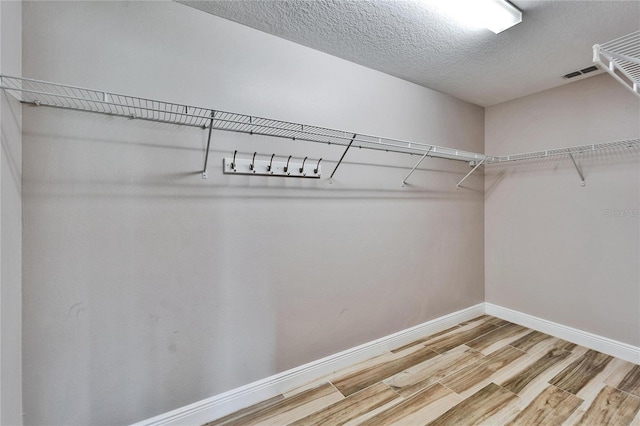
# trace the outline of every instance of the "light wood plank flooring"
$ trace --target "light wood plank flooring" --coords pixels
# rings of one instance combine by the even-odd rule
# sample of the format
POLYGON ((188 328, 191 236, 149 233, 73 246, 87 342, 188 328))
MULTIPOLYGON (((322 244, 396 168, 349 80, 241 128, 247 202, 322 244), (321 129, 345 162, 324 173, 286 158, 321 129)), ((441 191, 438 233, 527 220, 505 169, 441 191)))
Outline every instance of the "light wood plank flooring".
POLYGON ((562 340, 491 316, 482 316, 335 373, 320 380, 211 422, 206 426, 221 425, 528 425, 640 425, 640 366, 562 340))

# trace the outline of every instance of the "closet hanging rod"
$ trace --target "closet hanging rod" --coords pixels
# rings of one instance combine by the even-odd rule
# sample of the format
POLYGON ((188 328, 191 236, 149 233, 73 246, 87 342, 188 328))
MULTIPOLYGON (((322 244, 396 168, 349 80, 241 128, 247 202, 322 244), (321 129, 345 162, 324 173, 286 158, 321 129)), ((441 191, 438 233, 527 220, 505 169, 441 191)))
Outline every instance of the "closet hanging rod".
POLYGON ((475 163, 484 158, 482 154, 429 144, 374 136, 357 133, 357 137, 353 139, 354 132, 343 131, 316 126, 270 119, 237 113, 226 112, 214 109, 167 102, 26 78, 0 75, 0 87, 22 102, 37 105, 84 111, 201 128, 241 133, 346 146, 353 140, 353 147, 391 152, 422 155, 426 152, 432 157, 475 163))

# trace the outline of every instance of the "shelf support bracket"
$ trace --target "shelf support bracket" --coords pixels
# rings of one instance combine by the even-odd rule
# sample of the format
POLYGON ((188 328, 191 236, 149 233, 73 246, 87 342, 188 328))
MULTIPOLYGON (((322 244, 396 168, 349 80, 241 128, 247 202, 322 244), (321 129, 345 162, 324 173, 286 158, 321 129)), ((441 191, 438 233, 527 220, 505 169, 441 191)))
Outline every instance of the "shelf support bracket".
POLYGON ((204 165, 202 175, 203 180, 208 178, 207 171, 207 167, 209 151, 212 133, 212 130, 213 120, 215 116, 215 111, 211 110, 211 117, 209 125, 208 137, 205 155, 204 165))
POLYGON ((460 185, 477 169, 487 160, 487 157, 485 157, 477 164, 476 164, 474 168, 458 182, 456 186, 456 190, 459 189, 460 185))
POLYGON ((358 134, 354 134, 352 138, 337 164, 331 175, 328 182, 332 183, 333 179, 333 177, 344 158, 346 154, 352 145, 357 135, 358 134))
POLYGON ((571 153, 569 153, 569 155, 579 176, 581 180, 581 186, 585 186, 585 180, 583 174, 578 165, 575 159, 571 153))
POLYGON ((412 174, 425 158, 426 158, 433 148, 434 147, 430 146, 427 152, 422 156, 418 162, 411 170, 407 176, 403 179, 402 184, 403 188, 406 184, 406 182, 408 179, 412 174))

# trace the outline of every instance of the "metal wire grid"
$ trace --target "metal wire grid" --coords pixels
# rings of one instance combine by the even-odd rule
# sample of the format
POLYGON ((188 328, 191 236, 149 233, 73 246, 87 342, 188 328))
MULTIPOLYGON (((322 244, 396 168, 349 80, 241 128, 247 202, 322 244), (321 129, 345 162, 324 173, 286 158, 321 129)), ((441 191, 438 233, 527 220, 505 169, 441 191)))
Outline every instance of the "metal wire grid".
POLYGON ((429 151, 429 156, 471 162, 482 160, 486 155, 427 144, 373 136, 296 123, 288 122, 205 108, 159 101, 31 79, 7 76, 0 76, 0 87, 11 93, 20 101, 32 104, 115 115, 173 124, 205 128, 209 127, 218 130, 340 145, 346 146, 350 144, 354 147, 412 154, 423 154, 429 151))
MULTIPOLYGON (((431 157, 444 158, 476 163, 485 158, 485 164, 497 163, 572 154, 618 148, 628 148, 640 145, 640 139, 624 140, 496 157, 427 144, 378 137, 319 127, 215 110, 136 97, 30 79, 6 76, 0 76, 0 87, 11 93, 20 101, 33 104, 136 118, 172 124, 206 128, 210 127, 219 130, 347 146, 352 141, 352 146, 362 148, 414 154, 426 154, 431 157)), ((613 46, 625 48, 633 44, 640 51, 640 31, 611 42, 613 46)))
POLYGON ((636 83, 640 82, 640 31, 638 31, 601 45, 601 49, 612 58, 621 69, 636 83))
POLYGON ((575 154, 607 150, 614 150, 627 149, 636 147, 640 147, 640 139, 630 139, 628 140, 623 140, 607 142, 596 144, 587 145, 532 152, 512 155, 493 157, 486 162, 491 163, 498 163, 522 160, 542 158, 563 155, 575 154))
POLYGON ((607 72, 613 76, 639 96, 640 76, 640 30, 632 33, 602 44, 594 46, 594 62, 599 63, 607 72), (616 69, 630 81, 626 82, 616 74, 616 69), (602 61, 603 57, 606 61, 602 61))
POLYGON ((206 125, 210 116, 210 111, 206 109, 111 93, 30 79, 5 76, 0 76, 0 87, 10 92, 22 102, 47 106, 100 113, 190 126, 201 127, 206 125))

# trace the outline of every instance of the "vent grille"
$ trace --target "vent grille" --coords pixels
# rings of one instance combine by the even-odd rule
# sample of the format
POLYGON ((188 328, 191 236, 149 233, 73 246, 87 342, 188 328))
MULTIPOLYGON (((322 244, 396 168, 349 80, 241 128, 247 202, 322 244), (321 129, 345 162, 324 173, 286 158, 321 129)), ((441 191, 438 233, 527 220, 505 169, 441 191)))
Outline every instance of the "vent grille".
POLYGON ((581 75, 583 74, 579 71, 575 71, 564 75, 563 78, 567 79, 576 77, 581 75))
POLYGON ((598 70, 598 67, 594 65, 595 66, 589 66, 589 67, 574 71, 564 75, 563 78, 568 79, 577 77, 588 73, 593 72, 598 70))

